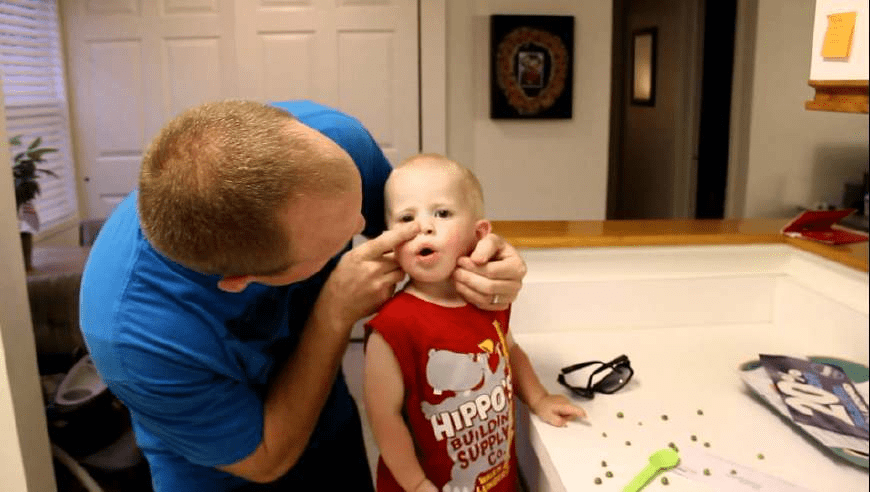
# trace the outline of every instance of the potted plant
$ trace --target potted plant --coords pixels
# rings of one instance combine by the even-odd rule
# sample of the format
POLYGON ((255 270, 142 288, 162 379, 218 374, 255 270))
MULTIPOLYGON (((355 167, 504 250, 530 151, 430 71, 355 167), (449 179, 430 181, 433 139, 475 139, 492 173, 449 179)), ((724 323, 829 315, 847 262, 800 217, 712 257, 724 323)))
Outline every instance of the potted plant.
MULTIPOLYGON (((42 137, 36 137, 26 149, 15 154, 12 165, 16 206, 21 234, 26 270, 31 270, 32 234, 39 229, 39 217, 31 202, 41 192, 38 179, 41 174, 57 177, 55 173, 50 170, 38 167, 45 160, 44 156, 49 153, 58 152, 56 148, 41 147, 42 137)), ((10 148, 21 146, 21 134, 9 139, 10 148)))

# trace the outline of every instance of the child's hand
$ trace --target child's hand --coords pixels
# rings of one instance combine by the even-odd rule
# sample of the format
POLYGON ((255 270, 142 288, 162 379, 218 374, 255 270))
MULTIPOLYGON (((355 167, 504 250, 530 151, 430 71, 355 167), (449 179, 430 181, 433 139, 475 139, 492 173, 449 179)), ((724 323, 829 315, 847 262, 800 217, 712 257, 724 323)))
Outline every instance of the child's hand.
POLYGON ((539 399, 531 408, 531 411, 547 423, 558 427, 562 427, 566 425, 568 420, 572 420, 575 418, 586 418, 586 412, 580 407, 573 404, 563 395, 557 395, 549 394, 539 399))

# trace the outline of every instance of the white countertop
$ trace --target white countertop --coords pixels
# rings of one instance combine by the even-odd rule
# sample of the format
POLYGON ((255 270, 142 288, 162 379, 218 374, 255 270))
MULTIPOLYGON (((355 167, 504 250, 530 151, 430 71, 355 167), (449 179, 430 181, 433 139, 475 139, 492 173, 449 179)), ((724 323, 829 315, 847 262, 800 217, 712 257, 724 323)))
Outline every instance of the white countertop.
MULTIPOLYGON (((513 333, 516 340, 529 355, 540 378, 550 392, 571 394, 555 381, 560 368, 575 363, 591 360, 607 361, 623 353, 629 356, 635 372, 633 380, 618 393, 586 400, 570 396, 590 414, 587 422, 571 422, 567 428, 555 428, 532 416, 528 437, 541 463, 541 471, 553 490, 582 491, 619 491, 646 465, 648 455, 672 442, 683 452, 685 465, 690 452, 706 453, 818 492, 829 491, 866 491, 870 482, 867 471, 837 457, 792 426, 777 413, 754 396, 739 377, 738 365, 758 358, 759 353, 800 357, 811 355, 838 357, 867 365, 866 350, 847 329, 794 330, 769 324, 758 324, 539 333, 513 333), (602 479, 600 486, 594 483, 596 476, 602 479), (615 476, 607 479, 607 470, 615 476)), ((671 485, 662 485, 660 473, 644 490, 691 491, 716 490, 671 472, 665 472, 671 485)), ((730 469, 711 468, 711 474, 730 474, 730 469)))

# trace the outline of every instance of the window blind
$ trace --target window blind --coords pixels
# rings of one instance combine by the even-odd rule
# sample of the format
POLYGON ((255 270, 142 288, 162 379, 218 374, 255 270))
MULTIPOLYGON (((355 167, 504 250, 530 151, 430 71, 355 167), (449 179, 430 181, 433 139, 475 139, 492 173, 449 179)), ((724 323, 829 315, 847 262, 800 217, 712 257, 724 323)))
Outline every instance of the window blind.
POLYGON ((0 0, 0 65, 7 123, 7 137, 21 135, 22 146, 10 149, 12 155, 23 149, 37 137, 42 137, 42 146, 57 148, 59 152, 46 154, 41 167, 53 171, 57 177, 40 174, 39 183, 41 191, 33 203, 41 221, 41 231, 78 215, 69 123, 69 114, 64 76, 64 65, 57 0, 0 0))

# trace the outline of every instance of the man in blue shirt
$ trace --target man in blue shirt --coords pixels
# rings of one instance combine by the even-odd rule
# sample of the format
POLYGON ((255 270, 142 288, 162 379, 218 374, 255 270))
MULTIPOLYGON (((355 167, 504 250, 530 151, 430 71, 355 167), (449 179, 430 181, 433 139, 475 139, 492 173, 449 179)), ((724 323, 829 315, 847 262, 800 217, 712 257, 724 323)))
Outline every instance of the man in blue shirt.
MULTIPOLYGON (((282 490, 372 490, 362 439, 359 415, 342 376, 340 365, 353 322, 374 312, 390 296, 403 275, 392 257, 392 249, 420 232, 414 226, 383 232, 383 186, 391 167, 372 138, 356 119, 312 102, 284 102, 270 106, 248 101, 227 101, 197 106, 178 115, 158 134, 143 158, 139 187, 120 204, 103 227, 86 266, 81 288, 81 325, 91 356, 108 387, 129 408, 138 443, 149 462, 155 491, 282 490), (358 232, 375 238, 349 251, 349 240, 358 232)), ((485 309, 504 309, 517 295, 526 269, 516 251, 497 236, 487 236, 454 273, 457 287, 469 301, 485 309)))

